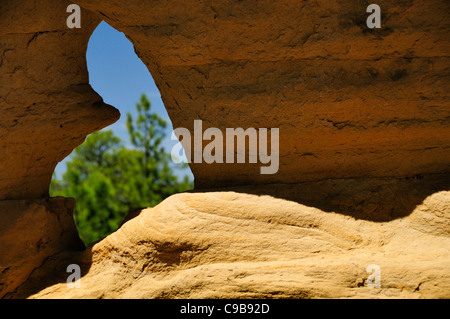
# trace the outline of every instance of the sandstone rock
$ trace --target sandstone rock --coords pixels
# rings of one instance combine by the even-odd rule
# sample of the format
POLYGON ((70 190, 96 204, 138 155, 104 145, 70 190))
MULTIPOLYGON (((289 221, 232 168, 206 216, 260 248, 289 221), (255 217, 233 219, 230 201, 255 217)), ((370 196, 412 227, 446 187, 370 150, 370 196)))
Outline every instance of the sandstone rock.
POLYGON ((81 29, 69 29, 66 24, 67 15, 66 9, 69 2, 47 0, 43 1, 7 0, 0 3, 0 150, 0 199, 24 199, 48 197, 48 189, 55 166, 84 141, 86 135, 113 123, 119 116, 118 111, 112 107, 104 104, 101 98, 90 88, 86 63, 86 51, 89 37, 100 20, 86 10, 82 12, 83 24, 81 29))
MULTIPOLYGON (((265 195, 248 195, 237 191, 183 194, 172 196, 154 208, 145 209, 136 217, 125 223, 120 229, 81 254, 63 255, 44 264, 41 269, 52 268, 51 278, 57 278, 61 282, 39 291, 35 284, 30 291, 25 284, 18 291, 18 296, 25 296, 32 291, 36 292, 30 298, 450 298, 450 233, 447 225, 434 227, 443 221, 433 211, 448 216, 450 212, 450 192, 441 192, 428 197, 409 217, 381 223, 360 220, 334 213, 326 213, 318 209, 265 195), (69 289, 65 282, 67 264, 77 263, 84 269, 80 288, 69 289), (371 264, 378 264, 381 270, 381 288, 367 288, 367 267, 371 264)), ((45 277, 31 276, 27 283, 46 282, 45 277)))
POLYGON ((104 104, 89 86, 85 58, 86 45, 93 29, 102 18, 125 34, 133 43, 137 53, 152 73, 174 126, 192 129, 194 119, 202 119, 206 127, 280 128, 280 169, 275 175, 259 175, 260 164, 191 164, 197 188, 238 185, 277 183, 295 183, 328 179, 380 177, 401 177, 449 172, 450 114, 448 91, 449 81, 449 50, 447 38, 450 22, 448 17, 449 3, 443 0, 404 2, 381 1, 382 29, 368 30, 365 24, 367 16, 365 4, 347 0, 310 2, 288 1, 221 1, 214 3, 191 1, 154 2, 109 0, 78 1, 87 11, 82 11, 82 29, 69 29, 65 26, 67 1, 8 0, 1 3, 0 14, 1 81, 0 92, 2 114, 0 132, 3 150, 0 165, 0 199, 34 198, 45 196, 54 166, 61 160, 91 132, 109 124, 118 118, 117 112, 104 104))
POLYGON ((67 250, 84 250, 85 246, 79 238, 72 215, 75 200, 60 197, 43 200, 16 200, 0 201, 0 298, 12 293, 38 268, 50 257, 67 250))
POLYGON ((364 297, 449 298, 449 186, 450 162, 449 51, 448 40, 450 4, 446 0, 378 1, 382 9, 382 29, 369 31, 365 26, 366 4, 348 0, 305 2, 295 0, 231 1, 159 1, 78 0, 82 8, 82 29, 67 29, 66 23, 68 1, 5 0, 0 2, 0 225, 0 296, 7 298, 21 297, 44 298, 77 297, 92 298, 256 297, 333 298, 364 297), (48 196, 48 188, 54 167, 91 133, 115 121, 120 113, 104 103, 89 85, 85 54, 89 36, 102 19, 127 35, 154 78, 174 126, 192 129, 194 119, 202 119, 205 127, 280 128, 280 167, 277 175, 259 175, 260 164, 191 164, 197 190, 219 188, 214 192, 177 195, 127 221, 119 230, 85 251, 74 252, 77 240, 69 214, 71 203, 65 199, 31 200, 48 196), (82 266, 82 289, 68 289, 66 267, 75 262, 82 266), (382 269, 381 289, 367 289, 367 265, 378 264, 382 269))
POLYGON ((194 119, 203 119, 204 128, 215 127, 224 131, 227 127, 280 128, 280 168, 276 175, 260 175, 260 164, 191 164, 196 186, 201 188, 251 184, 288 183, 344 178, 393 177, 450 172, 450 110, 448 89, 450 85, 448 33, 450 29, 450 3, 444 0, 395 2, 382 0, 376 3, 382 8, 382 29, 370 30, 366 27, 367 3, 344 0, 310 2, 297 0, 231 1, 202 2, 194 1, 149 2, 112 0, 79 0, 79 4, 96 13, 131 40, 138 55, 147 66, 153 76, 174 126, 193 129, 194 119))

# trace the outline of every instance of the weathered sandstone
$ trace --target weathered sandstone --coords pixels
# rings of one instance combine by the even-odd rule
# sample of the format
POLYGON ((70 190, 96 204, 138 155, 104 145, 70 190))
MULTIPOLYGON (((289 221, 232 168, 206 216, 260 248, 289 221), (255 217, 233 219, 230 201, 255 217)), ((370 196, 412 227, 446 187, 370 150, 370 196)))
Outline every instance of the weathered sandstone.
POLYGON ((354 298, 450 298, 449 256, 450 176, 450 49, 448 38, 450 27, 450 2, 443 0, 377 1, 382 10, 382 29, 368 30, 365 24, 367 3, 350 0, 313 1, 283 0, 162 1, 84 0, 76 1, 82 8, 82 29, 68 29, 66 24, 68 0, 3 0, 0 7, 0 297, 58 298, 62 297, 113 298, 237 297, 354 298), (207 127, 280 128, 280 168, 275 175, 260 175, 260 164, 191 164, 197 192, 172 196, 156 207, 146 209, 105 239, 82 251, 71 217, 74 202, 69 199, 47 199, 53 168, 91 133, 116 121, 119 113, 90 88, 85 56, 89 36, 102 19, 126 35, 154 78, 174 127, 192 128, 197 118, 207 127), (82 266, 82 289, 68 289, 66 266, 75 263, 82 266), (382 288, 368 289, 366 267, 372 263, 381 266, 382 288))
POLYGON ((9 0, 0 2, 0 186, 0 199, 33 199, 48 196, 48 189, 55 166, 77 146, 82 143, 87 135, 112 123, 118 119, 119 115, 118 111, 112 107, 104 104, 100 96, 90 87, 86 63, 86 52, 88 39, 100 20, 88 11, 83 11, 83 29, 68 29, 66 25, 66 1, 43 0, 45 1, 9 0))
POLYGON ((169 6, 165 1, 80 0, 79 4, 92 11, 127 36, 134 45, 138 55, 147 66, 155 80, 174 127, 193 128, 194 119, 202 119, 205 127, 215 127, 224 130, 228 127, 280 128, 280 168, 276 175, 263 175, 259 173, 260 164, 191 164, 197 188, 270 183, 294 183, 338 178, 401 177, 450 171, 450 103, 448 89, 450 85, 449 58, 450 3, 444 0, 422 1, 377 1, 382 9, 382 29, 369 30, 366 25, 366 2, 346 0, 318 1, 279 0, 249 1, 171 1, 169 6))
POLYGON ((0 298, 13 292, 21 284, 50 257, 67 250, 82 250, 86 248, 79 238, 72 215, 75 200, 59 197, 58 198, 27 200, 14 200, 0 201, 0 298))
POLYGON ((247 195, 245 189, 234 191, 174 195, 154 208, 145 209, 136 217, 128 221, 118 230, 83 253, 67 254, 49 259, 17 292, 17 296, 29 296, 36 298, 450 298, 450 277, 448 273, 450 266, 450 192, 439 192, 429 197, 407 217, 393 221, 380 223, 360 220, 334 213, 327 213, 315 208, 265 195, 247 195), (80 288, 68 288, 66 284, 66 266, 74 263, 79 264, 83 271, 80 288), (381 288, 367 288, 367 267, 372 264, 380 265, 381 272, 381 288), (44 289, 43 283, 55 283, 44 289))

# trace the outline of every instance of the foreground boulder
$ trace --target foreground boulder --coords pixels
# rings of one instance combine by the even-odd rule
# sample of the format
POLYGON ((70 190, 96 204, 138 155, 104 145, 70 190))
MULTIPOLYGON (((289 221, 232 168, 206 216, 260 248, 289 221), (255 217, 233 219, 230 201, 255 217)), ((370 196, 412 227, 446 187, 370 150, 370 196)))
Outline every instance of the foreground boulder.
POLYGON ((10 297, 53 298, 450 298, 450 222, 449 218, 450 192, 439 192, 427 198, 409 216, 388 222, 371 222, 324 211, 267 195, 250 195, 233 191, 174 195, 155 207, 142 210, 139 215, 126 222, 119 230, 80 253, 67 253, 52 257, 10 297), (66 268, 70 264, 78 264, 82 270, 81 288, 68 288, 66 268), (367 266, 377 264, 381 272, 380 288, 369 288, 367 266))

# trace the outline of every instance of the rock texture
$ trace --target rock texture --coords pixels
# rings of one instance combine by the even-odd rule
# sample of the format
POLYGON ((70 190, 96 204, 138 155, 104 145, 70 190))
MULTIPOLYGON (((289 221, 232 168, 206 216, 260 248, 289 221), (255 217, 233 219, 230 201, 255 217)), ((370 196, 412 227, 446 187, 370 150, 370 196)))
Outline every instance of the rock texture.
POLYGON ((16 200, 0 201, 0 298, 12 292, 21 284, 39 267, 50 257, 67 250, 84 250, 85 246, 79 238, 72 215, 75 200, 60 197, 43 200, 16 200))
POLYGON ((317 298, 364 297, 449 298, 450 152, 449 54, 450 2, 443 0, 377 1, 382 9, 382 29, 370 30, 365 26, 367 2, 349 0, 313 1, 281 0, 161 1, 79 0, 82 10, 82 29, 68 29, 66 24, 68 0, 3 0, 0 7, 0 298, 30 297, 35 298, 82 297, 86 298, 259 297, 317 298), (280 168, 276 175, 260 175, 260 164, 191 164, 197 190, 208 189, 212 192, 177 195, 129 220, 115 233, 86 250, 77 251, 79 242, 70 216, 73 203, 67 199, 46 199, 53 168, 91 133, 117 120, 119 112, 104 102, 89 86, 85 55, 89 36, 101 19, 127 35, 154 78, 174 126, 192 129, 195 119, 203 120, 203 127, 280 128, 280 168), (82 289, 67 289, 67 265, 75 263, 82 266, 82 289), (381 289, 367 289, 367 265, 378 264, 381 268, 381 289))
POLYGON ((326 213, 315 208, 265 195, 249 195, 238 191, 185 194, 172 196, 154 208, 145 209, 136 217, 128 221, 117 231, 83 253, 60 256, 47 261, 41 268, 51 270, 45 276, 34 274, 17 292, 18 296, 32 294, 30 298, 450 298, 450 210, 450 192, 439 192, 429 197, 407 217, 393 221, 381 223, 359 220, 334 213, 326 213), (74 263, 82 266, 81 288, 68 288, 66 284, 66 266, 74 263), (372 264, 380 265, 381 272, 381 288, 367 288, 367 267, 372 264), (61 282, 41 290, 43 282, 49 283, 48 279, 61 282))
POLYGON ((83 25, 81 29, 68 29, 66 23, 68 2, 47 0, 39 1, 15 0, 0 1, 0 195, 0 200, 9 199, 33 199, 48 196, 48 189, 55 166, 84 141, 86 135, 111 124, 119 118, 119 112, 111 106, 103 104, 102 99, 90 88, 86 63, 86 50, 90 35, 100 21, 94 14, 82 10, 83 25))
POLYGON ((1 74, 0 101, 3 113, 0 134, 3 149, 0 170, 0 199, 36 198, 46 196, 53 169, 87 134, 117 120, 118 112, 105 105, 89 86, 85 58, 87 40, 101 18, 126 34, 155 79, 174 126, 192 129, 195 118, 203 120, 205 127, 280 128, 280 168, 276 175, 260 175, 260 164, 191 164, 197 188, 276 183, 296 183, 329 179, 414 176, 418 174, 449 173, 450 167, 449 49, 447 36, 450 25, 448 2, 443 0, 423 1, 379 2, 383 15, 381 29, 369 30, 366 25, 366 4, 348 0, 309 2, 296 1, 189 1, 153 2, 108 0, 78 1, 84 7, 82 29, 68 29, 65 23, 67 2, 50 0, 43 2, 22 0, 1 2, 1 74))
POLYGON ((281 0, 245 1, 171 1, 169 6, 165 1, 130 1, 114 0, 80 0, 79 4, 98 14, 113 27, 125 33, 134 45, 138 55, 148 67, 157 85, 174 126, 192 129, 194 119, 202 119, 204 128, 217 127, 224 131, 228 127, 280 128, 280 168, 276 175, 260 175, 260 164, 191 164, 197 188, 269 183, 294 183, 336 178, 387 177, 450 172, 450 101, 448 91, 450 84, 450 49, 448 40, 450 3, 444 0, 392 1, 377 1, 382 10, 382 29, 369 30, 366 25, 368 2, 348 0, 316 1, 281 0))

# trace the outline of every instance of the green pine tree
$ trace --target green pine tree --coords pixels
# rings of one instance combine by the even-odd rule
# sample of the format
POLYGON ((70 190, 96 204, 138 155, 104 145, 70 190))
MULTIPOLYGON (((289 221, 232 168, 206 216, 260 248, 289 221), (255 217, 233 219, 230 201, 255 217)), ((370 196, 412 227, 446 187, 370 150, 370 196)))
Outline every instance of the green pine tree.
POLYGON ((126 215, 130 212, 140 208, 155 206, 170 195, 191 189, 193 185, 186 175, 180 182, 170 166, 170 154, 166 153, 162 146, 162 142, 165 136, 164 130, 168 124, 155 113, 151 112, 151 102, 142 94, 140 101, 136 106, 138 116, 135 122, 131 114, 127 114, 127 127, 133 149, 129 149, 125 147, 122 141, 110 131, 100 131, 89 135, 84 143, 75 149, 67 165, 67 169, 61 180, 53 179, 50 190, 51 196, 62 196, 76 198, 74 217, 81 238, 87 245, 104 237, 117 229, 126 215))

